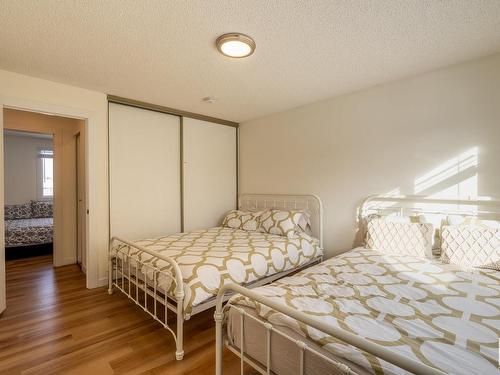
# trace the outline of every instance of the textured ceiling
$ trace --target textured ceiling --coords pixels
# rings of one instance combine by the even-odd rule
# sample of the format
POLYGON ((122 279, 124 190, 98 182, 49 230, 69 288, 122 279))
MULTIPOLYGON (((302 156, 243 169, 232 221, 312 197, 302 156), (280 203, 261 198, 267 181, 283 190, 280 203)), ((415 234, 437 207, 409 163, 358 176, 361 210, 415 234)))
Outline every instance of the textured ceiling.
POLYGON ((0 0, 0 68, 103 92, 236 121, 244 121, 355 90, 500 51, 500 0, 464 0, 460 1, 416 0, 355 1, 323 0, 216 1, 206 0, 124 0, 48 1, 0 0), (256 53, 247 59, 233 60, 220 55, 214 47, 214 41, 221 33, 237 31, 251 35, 257 43, 256 53), (203 103, 201 97, 215 96, 215 104, 203 103))

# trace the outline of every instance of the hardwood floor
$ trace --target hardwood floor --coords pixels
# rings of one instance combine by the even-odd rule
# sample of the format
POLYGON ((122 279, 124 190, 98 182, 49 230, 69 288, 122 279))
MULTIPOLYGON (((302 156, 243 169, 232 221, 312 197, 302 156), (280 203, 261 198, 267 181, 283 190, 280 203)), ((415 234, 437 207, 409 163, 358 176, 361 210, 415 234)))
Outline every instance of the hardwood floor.
MULTIPOLYGON (((52 256, 6 261, 7 309, 0 317, 0 374, 168 374, 214 374, 214 340, 213 309, 195 316, 185 324, 185 356, 183 361, 175 361, 174 339, 167 331, 118 291, 109 297, 105 288, 89 290, 85 288, 85 276, 76 265, 52 268, 52 256)), ((227 350, 224 356, 224 374, 239 374, 239 359, 227 350)), ((248 368, 246 373, 254 373, 248 368)))

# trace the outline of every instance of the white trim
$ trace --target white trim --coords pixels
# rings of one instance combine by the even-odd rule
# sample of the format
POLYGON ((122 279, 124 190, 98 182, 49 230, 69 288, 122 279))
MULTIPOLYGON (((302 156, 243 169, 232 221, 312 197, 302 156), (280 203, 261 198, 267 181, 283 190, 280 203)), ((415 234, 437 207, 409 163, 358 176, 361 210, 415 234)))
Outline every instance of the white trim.
POLYGON ((62 260, 60 266, 65 265, 76 264, 77 262, 76 257, 74 256, 72 257, 67 257, 63 259, 62 260))
POLYGON ((108 285, 108 276, 103 276, 105 277, 100 277, 98 280, 96 288, 97 287, 102 287, 108 285))
MULTIPOLYGON (((36 169, 36 173, 37 195, 37 200, 42 201, 53 201, 54 195, 46 196, 43 195, 43 161, 46 157, 42 156, 40 151, 49 150, 49 147, 39 147, 37 152, 36 169)), ((53 144, 51 149, 52 153, 50 157, 54 162, 54 153, 53 153, 54 149, 53 144)), ((53 181, 54 177, 55 165, 53 162, 53 181)))
MULTIPOLYGON (((67 117, 85 120, 86 131, 85 154, 87 208, 92 212, 97 209, 94 198, 95 197, 94 188, 95 184, 91 184, 89 180, 89 160, 90 156, 88 139, 91 139, 90 134, 94 132, 98 125, 97 116, 97 112, 72 107, 45 103, 31 100, 5 96, 0 96, 0 107, 2 110, 2 116, 1 129, 3 134, 3 107, 8 108, 67 117)), ((87 215, 86 232, 86 260, 87 264, 86 283, 87 288, 94 288, 99 286, 98 269, 98 260, 99 256, 97 248, 89 246, 92 228, 90 225, 90 215, 87 215)), ((0 250, 0 256, 4 257, 4 250, 0 250)), ((0 223, 4 222, 2 217, 0 223)), ((3 161, 3 152, 1 157, 3 161)), ((2 292, 0 290, 0 298, 2 292)), ((1 297, 0 299, 0 307, 1 305, 1 297)), ((1 179, 3 180, 3 173, 1 179)))

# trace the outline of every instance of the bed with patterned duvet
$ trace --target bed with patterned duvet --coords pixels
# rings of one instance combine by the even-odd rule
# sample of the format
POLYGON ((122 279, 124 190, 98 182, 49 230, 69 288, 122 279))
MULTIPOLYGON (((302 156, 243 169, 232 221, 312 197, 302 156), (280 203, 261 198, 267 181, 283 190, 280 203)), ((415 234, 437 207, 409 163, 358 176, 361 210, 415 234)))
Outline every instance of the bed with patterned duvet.
MULTIPOLYGON (((298 273, 253 290, 258 293, 293 308, 408 357, 450 374, 498 374, 498 345, 500 334, 500 272, 493 269, 472 269, 415 256, 388 254, 363 248, 356 248, 298 273)), ((347 365, 358 374, 407 374, 403 370, 357 349, 243 296, 236 296, 229 300, 231 304, 262 320, 270 322, 277 328, 300 341, 304 341, 318 351, 347 365)), ((296 344, 273 335, 272 370, 278 374, 298 374, 299 365, 296 344)), ((254 324, 251 319, 245 319, 245 353, 261 363, 266 363, 265 341, 266 333, 262 325, 254 324)), ((240 316, 232 306, 226 315, 229 344, 239 348, 241 329, 240 316)), ((305 358, 305 374, 338 373, 326 361, 312 355, 305 358)))
MULTIPOLYGON (((274 274, 298 268, 316 259, 321 258, 323 253, 318 241, 305 233, 299 233, 291 238, 285 236, 225 227, 217 227, 208 229, 176 234, 150 239, 135 240, 134 244, 171 258, 179 265, 184 282, 184 314, 189 315, 196 306, 215 296, 222 285, 232 282, 245 285, 274 274)), ((141 268, 152 282, 153 274, 149 271, 148 264, 163 270, 171 269, 167 263, 156 257, 119 242, 114 249, 117 257, 121 259, 122 254, 126 254, 134 270, 140 261, 144 264, 141 268)), ((173 295, 173 287, 171 279, 158 276, 158 288, 173 295)))
POLYGON ((5 228, 5 247, 18 247, 49 244, 53 242, 53 209, 52 202, 48 201, 31 201, 23 204, 6 205, 4 210, 5 228))

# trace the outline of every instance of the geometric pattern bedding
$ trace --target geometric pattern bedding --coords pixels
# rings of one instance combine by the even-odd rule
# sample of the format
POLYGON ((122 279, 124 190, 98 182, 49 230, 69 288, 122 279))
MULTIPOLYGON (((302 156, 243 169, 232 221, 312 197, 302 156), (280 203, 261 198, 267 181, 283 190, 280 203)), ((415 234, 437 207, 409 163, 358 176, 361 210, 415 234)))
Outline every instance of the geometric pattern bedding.
MULTIPOLYGON (((183 277, 185 288, 184 311, 185 315, 190 315, 193 307, 215 296, 222 285, 229 283, 235 283, 243 285, 274 274, 301 266, 314 258, 322 255, 322 251, 317 240, 303 233, 297 235, 292 238, 253 231, 247 231, 224 227, 217 227, 208 229, 170 235, 153 239, 147 239, 132 241, 136 244, 165 256, 170 257, 178 263, 183 277)), ((170 270, 170 265, 158 258, 121 243, 117 242, 114 248, 123 251, 131 257, 131 265, 134 269, 138 261, 155 266, 162 270, 170 270)), ((162 290, 167 290, 169 294, 173 293, 174 287, 170 279, 159 276, 157 283, 162 290)), ((140 272, 146 273, 149 280, 153 280, 153 275, 145 265, 140 272)), ((119 258, 121 253, 116 254, 119 258)))
POLYGON ((444 226, 442 230, 442 241, 441 262, 457 264, 467 267, 491 268, 500 271, 500 229, 496 228, 479 227, 466 225, 464 226, 444 226))
POLYGON ((383 251, 385 253, 404 254, 412 256, 432 258, 432 239, 434 234, 434 230, 432 224, 424 223, 409 223, 391 222, 384 219, 374 219, 368 222, 366 240, 367 248, 383 251))
POLYGON ((53 218, 32 218, 29 219, 5 220, 5 247, 11 247, 24 246, 53 243, 53 218))
MULTIPOLYGON (((355 334, 400 354, 452 374, 483 375, 498 374, 498 339, 500 335, 500 272, 492 270, 466 270, 458 266, 406 255, 383 254, 377 251, 357 248, 290 276, 253 291, 308 314, 312 317, 355 334)), ((362 373, 387 374, 401 374, 406 372, 390 364, 309 327, 293 319, 236 294, 230 302, 253 308, 259 316, 275 325, 287 327, 319 345, 348 365, 362 373)))

